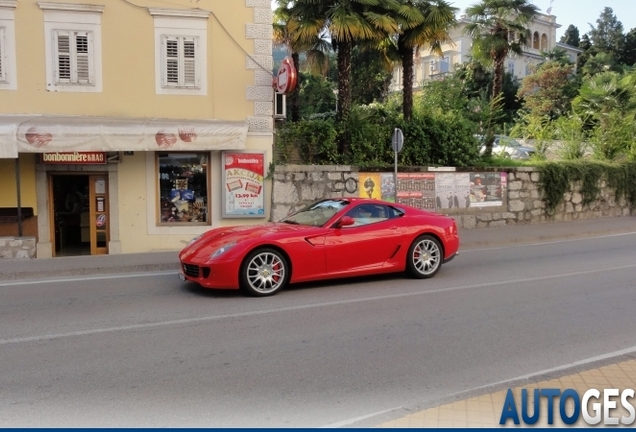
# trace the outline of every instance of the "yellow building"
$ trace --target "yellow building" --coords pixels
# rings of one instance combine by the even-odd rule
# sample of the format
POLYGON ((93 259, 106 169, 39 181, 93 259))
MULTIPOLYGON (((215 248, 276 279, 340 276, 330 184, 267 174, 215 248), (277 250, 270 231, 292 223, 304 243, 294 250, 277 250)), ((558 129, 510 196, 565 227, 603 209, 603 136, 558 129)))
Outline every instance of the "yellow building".
MULTIPOLYGON (((0 209, 17 207, 19 185, 21 206, 35 214, 24 222, 24 234, 37 237, 37 258, 78 254, 127 253, 180 249, 186 241, 213 226, 265 222, 269 216, 269 184, 264 179, 271 157, 273 140, 272 15, 270 0, 76 0, 66 3, 31 0, 0 0, 0 209)), ((0 236, 14 235, 15 221, 8 225, 0 220, 0 236)))

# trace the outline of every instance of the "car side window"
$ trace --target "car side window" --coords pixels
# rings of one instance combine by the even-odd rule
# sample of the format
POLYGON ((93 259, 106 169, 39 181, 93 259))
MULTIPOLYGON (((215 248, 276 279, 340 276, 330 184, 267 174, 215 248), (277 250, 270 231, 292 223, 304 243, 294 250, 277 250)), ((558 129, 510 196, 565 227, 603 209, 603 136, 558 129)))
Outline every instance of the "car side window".
POLYGON ((404 211, 400 209, 392 207, 389 207, 389 217, 392 218, 398 218, 404 215, 404 211))
POLYGON ((387 220, 391 217, 389 210, 389 208, 383 205, 373 204, 363 204, 355 207, 345 214, 354 220, 354 224, 345 228, 356 227, 381 222, 387 220))

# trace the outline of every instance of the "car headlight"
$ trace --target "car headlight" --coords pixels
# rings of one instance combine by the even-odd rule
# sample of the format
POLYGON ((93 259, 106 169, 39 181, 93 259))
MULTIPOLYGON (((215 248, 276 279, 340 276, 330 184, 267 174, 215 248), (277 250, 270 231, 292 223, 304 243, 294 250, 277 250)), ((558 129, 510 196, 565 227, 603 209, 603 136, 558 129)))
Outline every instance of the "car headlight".
POLYGON ((186 247, 189 246, 201 238, 203 234, 201 234, 196 236, 186 243, 186 247))
POLYGON ((218 249, 210 255, 210 259, 212 259, 216 258, 220 256, 229 250, 236 245, 236 241, 234 241, 224 245, 220 248, 218 249))

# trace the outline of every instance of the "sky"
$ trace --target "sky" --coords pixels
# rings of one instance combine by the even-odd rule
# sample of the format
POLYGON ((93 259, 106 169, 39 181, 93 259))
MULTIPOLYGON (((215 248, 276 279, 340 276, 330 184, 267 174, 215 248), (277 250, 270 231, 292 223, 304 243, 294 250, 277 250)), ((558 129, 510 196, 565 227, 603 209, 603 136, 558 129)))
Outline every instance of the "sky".
MULTIPOLYGON (((557 21, 562 27, 557 30, 557 38, 561 37, 566 29, 571 24, 575 25, 578 29, 581 36, 589 31, 590 27, 588 23, 596 26, 596 21, 605 7, 611 7, 616 17, 623 24, 624 34, 636 26, 636 15, 630 11, 635 6, 636 0, 551 0, 531 0, 544 14, 551 5, 553 15, 557 16, 557 21)), ((448 0, 452 5, 464 11, 466 7, 478 2, 478 0, 448 0)), ((272 6, 275 7, 275 0, 272 0, 272 6)))
MULTIPOLYGON (((622 24, 624 29, 624 33, 629 32, 632 28, 636 27, 636 16, 632 11, 636 2, 633 0, 551 0, 532 0, 532 3, 539 8, 541 12, 546 13, 547 9, 551 7, 551 14, 556 16, 558 22, 562 27, 557 30, 557 39, 559 39, 570 24, 575 25, 578 29, 581 36, 589 32, 590 28, 589 23, 596 26, 596 21, 605 7, 609 7, 613 9, 614 14, 622 24)), ((460 8, 463 12, 465 8, 479 2, 476 0, 448 0, 455 7, 460 8)))

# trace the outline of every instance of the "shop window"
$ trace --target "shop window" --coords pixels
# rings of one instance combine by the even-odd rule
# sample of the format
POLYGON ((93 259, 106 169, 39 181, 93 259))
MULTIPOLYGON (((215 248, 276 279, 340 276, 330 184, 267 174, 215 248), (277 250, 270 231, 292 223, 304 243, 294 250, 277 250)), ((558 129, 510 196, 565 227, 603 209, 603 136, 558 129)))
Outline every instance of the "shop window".
POLYGON ((168 153, 162 152, 157 154, 160 211, 160 224, 209 224, 210 220, 208 204, 209 200, 209 188, 208 153, 168 153))

